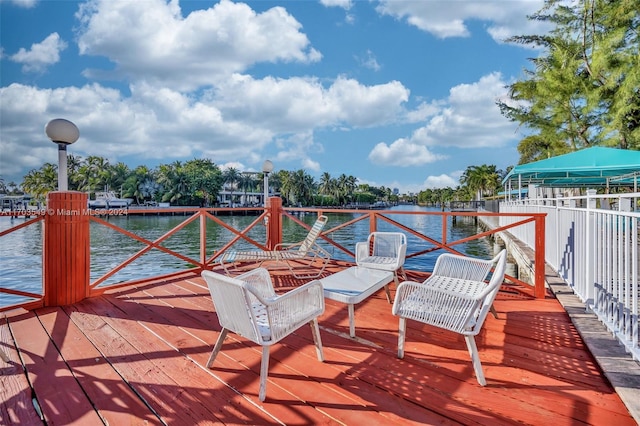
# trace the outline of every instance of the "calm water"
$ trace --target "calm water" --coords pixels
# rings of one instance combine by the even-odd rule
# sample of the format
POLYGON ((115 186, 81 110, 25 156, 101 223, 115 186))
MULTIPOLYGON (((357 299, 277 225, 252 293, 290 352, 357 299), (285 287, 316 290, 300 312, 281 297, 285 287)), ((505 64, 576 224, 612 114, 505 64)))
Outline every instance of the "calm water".
MULTIPOLYGON (((21 289, 27 291, 42 292, 42 221, 0 238, 0 287, 21 289)), ((143 244, 107 227, 91 222, 91 281, 97 279, 143 248, 143 244)), ((186 262, 156 249, 152 249, 134 262, 107 280, 104 285, 173 272, 191 267, 186 262)), ((154 241, 185 220, 185 216, 132 216, 110 216, 109 222, 149 240, 154 241)), ((163 242, 163 246, 194 259, 199 259, 199 221, 194 221, 163 242)), ((404 215, 400 214, 388 217, 406 226, 439 241, 442 233, 441 216, 404 215)), ((331 239, 353 251, 356 242, 366 240, 369 230, 369 220, 364 220, 331 234, 331 239)), ((212 221, 207 222, 207 257, 211 255, 233 237, 232 233, 212 221)), ((478 233, 477 228, 472 219, 459 217, 454 226, 449 218, 447 241, 453 241, 478 233)), ((455 247, 460 251, 473 256, 487 257, 493 255, 494 249, 492 240, 484 238, 455 247)), ((436 257, 443 251, 436 251, 430 254, 406 260, 406 269, 429 271, 433 269, 436 257)), ((286 219, 283 223, 283 242, 296 242, 303 239, 308 232, 291 221, 286 219)), ((235 229, 243 229, 255 220, 255 216, 218 216, 235 229)), ((429 248, 433 245, 408 234, 408 254, 429 248)), ((325 230, 352 219, 355 215, 328 213, 329 220, 325 230)), ((354 259, 324 241, 320 243, 334 258, 349 261, 354 259)), ((24 222, 23 218, 0 217, 0 230, 4 230, 24 222)), ((261 243, 265 242, 265 227, 258 225, 249 233, 249 237, 261 243)), ((416 206, 399 206, 390 210, 407 211, 436 211, 416 206)), ((378 231, 398 231, 396 227, 383 221, 378 221, 378 231)), ((237 249, 256 249, 242 240, 233 247, 237 249)), ((315 214, 308 214, 300 218, 310 225, 315 221, 315 214)), ((0 306, 8 305, 10 296, 0 293, 0 306)))

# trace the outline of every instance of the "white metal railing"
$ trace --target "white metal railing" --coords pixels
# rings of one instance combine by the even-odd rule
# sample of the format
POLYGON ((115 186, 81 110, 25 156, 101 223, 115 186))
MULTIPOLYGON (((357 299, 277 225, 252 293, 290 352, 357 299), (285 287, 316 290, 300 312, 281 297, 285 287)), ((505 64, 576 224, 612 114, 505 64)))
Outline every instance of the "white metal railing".
MULTIPOLYGON (((545 260, 564 279, 574 292, 618 339, 632 355, 635 360, 640 360, 639 300, 640 294, 638 237, 640 217, 637 205, 640 193, 605 195, 597 195, 591 189, 586 196, 549 198, 534 198, 500 203, 500 213, 546 213, 545 260)), ((535 235, 532 223, 510 230, 513 235, 531 248, 535 248, 535 235)), ((501 227, 510 223, 516 218, 500 216, 501 227)))

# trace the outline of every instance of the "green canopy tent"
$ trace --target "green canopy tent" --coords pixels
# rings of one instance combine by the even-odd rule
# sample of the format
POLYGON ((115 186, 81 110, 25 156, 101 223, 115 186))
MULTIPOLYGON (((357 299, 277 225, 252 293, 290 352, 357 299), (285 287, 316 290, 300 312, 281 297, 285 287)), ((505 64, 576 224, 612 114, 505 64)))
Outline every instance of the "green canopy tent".
POLYGON ((592 188, 616 186, 633 186, 637 192, 637 183, 640 176, 640 151, 600 147, 593 147, 571 153, 517 166, 512 169, 502 181, 503 186, 509 191, 513 188, 519 189, 524 186, 533 185, 544 187, 557 187, 568 188, 585 187, 592 188))

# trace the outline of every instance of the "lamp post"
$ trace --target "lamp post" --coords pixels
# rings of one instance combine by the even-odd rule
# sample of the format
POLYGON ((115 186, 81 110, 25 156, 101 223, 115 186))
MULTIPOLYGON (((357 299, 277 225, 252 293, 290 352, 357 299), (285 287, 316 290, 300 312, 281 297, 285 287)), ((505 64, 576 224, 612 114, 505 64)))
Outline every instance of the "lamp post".
POLYGON ((90 232, 87 193, 76 191, 68 191, 67 162, 67 146, 77 141, 79 137, 79 131, 75 124, 65 119, 58 118, 50 121, 45 125, 45 133, 58 147, 58 191, 52 191, 47 194, 47 207, 44 219, 43 252, 43 268, 44 306, 61 306, 76 303, 90 295, 90 232))
POLYGON ((269 160, 265 160, 262 166, 262 168, 264 179, 263 183, 264 189, 264 207, 267 207, 267 203, 269 192, 269 185, 268 180, 269 172, 270 174, 273 170, 273 163, 269 160))
POLYGON ((50 121, 45 125, 45 133, 52 141, 58 145, 58 191, 68 191, 67 165, 67 146, 77 141, 79 137, 79 131, 76 125, 70 121, 62 118, 58 118, 50 121))

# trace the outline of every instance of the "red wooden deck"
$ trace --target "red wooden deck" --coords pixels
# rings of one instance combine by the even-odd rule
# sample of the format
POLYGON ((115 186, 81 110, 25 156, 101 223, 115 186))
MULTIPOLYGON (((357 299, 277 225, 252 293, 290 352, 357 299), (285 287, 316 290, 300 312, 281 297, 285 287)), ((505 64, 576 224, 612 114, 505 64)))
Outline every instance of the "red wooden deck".
MULTIPOLYGON (((188 273, 178 279, 122 289, 66 307, 8 312, 0 325, 0 347, 9 357, 8 364, 0 360, 2 375, 0 424, 43 424, 31 400, 36 398, 47 424, 109 425, 142 424, 200 425, 209 424, 276 424, 299 425, 322 424, 440 424, 627 425, 635 422, 594 361, 560 304, 552 296, 539 300, 505 288, 494 303, 499 317, 489 316, 477 341, 488 385, 484 388, 477 384, 463 338, 409 321, 404 360, 396 359, 398 322, 382 291, 356 307, 356 340, 348 337, 347 306, 327 300, 325 313, 320 319, 325 362, 317 361, 309 327, 304 327, 272 348, 266 402, 257 400, 261 348, 231 333, 211 370, 204 367, 220 329, 206 285, 198 274, 188 273)), ((297 284, 294 279, 274 272, 275 283, 283 289, 297 284)))

